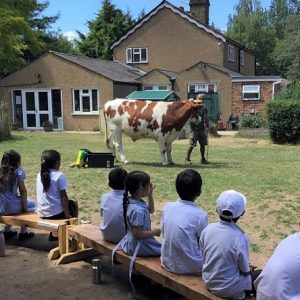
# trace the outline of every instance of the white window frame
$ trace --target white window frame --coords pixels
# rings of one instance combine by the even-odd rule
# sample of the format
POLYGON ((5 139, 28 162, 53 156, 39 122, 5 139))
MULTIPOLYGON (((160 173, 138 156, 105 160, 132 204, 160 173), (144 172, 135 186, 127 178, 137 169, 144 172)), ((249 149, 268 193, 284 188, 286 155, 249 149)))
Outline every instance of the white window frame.
POLYGON ((144 63, 148 63, 148 48, 142 47, 140 48, 126 48, 126 63, 137 63, 135 64, 144 63), (145 50, 146 54, 146 56, 144 60, 142 57, 142 51, 145 50), (135 57, 135 56, 137 56, 140 58, 136 60, 135 57))
POLYGON ((214 92, 216 91, 216 87, 215 84, 211 83, 196 83, 194 84, 188 84, 188 92, 191 93, 196 93, 203 92, 208 93, 209 91, 209 86, 214 86, 214 92), (193 86, 195 86, 195 90, 191 90, 192 85, 193 86))
POLYGON ((235 50, 234 46, 230 45, 228 45, 228 60, 232 62, 236 61, 235 60, 235 50))
POLYGON ((260 100, 260 85, 243 85, 243 91, 242 89, 243 96, 243 100, 252 101, 256 101, 260 100))
POLYGON ((243 66, 245 65, 245 52, 242 50, 240 50, 240 65, 243 66))
POLYGON ((146 84, 144 85, 143 86, 143 90, 146 91, 170 91, 170 85, 164 84, 146 84))
POLYGON ((99 114, 99 90, 96 88, 73 88, 72 91, 72 99, 73 115, 95 115, 99 114), (89 97, 90 107, 90 111, 83 111, 83 97, 89 97), (97 92, 97 110, 91 110, 93 109, 93 105, 92 92, 95 91, 97 92), (75 110, 75 91, 79 91, 79 106, 80 104, 79 110, 75 110))

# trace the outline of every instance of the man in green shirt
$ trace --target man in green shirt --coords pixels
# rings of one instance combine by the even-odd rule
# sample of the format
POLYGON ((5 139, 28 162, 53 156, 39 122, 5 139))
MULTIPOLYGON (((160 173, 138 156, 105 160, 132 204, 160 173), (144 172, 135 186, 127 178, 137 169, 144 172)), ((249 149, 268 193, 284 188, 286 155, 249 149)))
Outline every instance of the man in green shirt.
POLYGON ((209 164, 205 157, 205 146, 208 145, 208 139, 209 123, 206 109, 203 100, 204 94, 198 94, 194 103, 200 106, 194 110, 191 116, 190 126, 192 132, 192 136, 190 140, 190 146, 188 150, 186 155, 185 162, 191 163, 190 156, 193 150, 193 148, 197 146, 197 140, 200 146, 201 162, 203 164, 209 164))

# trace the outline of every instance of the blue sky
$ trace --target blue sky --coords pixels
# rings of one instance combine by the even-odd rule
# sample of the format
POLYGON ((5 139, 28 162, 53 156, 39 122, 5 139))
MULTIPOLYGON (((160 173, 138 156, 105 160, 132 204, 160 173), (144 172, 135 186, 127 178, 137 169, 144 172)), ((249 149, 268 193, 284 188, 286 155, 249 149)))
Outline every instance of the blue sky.
MULTIPOLYGON (((53 15, 60 12, 60 19, 54 24, 53 29, 61 29, 66 36, 73 38, 75 34, 75 29, 85 33, 89 30, 86 25, 87 21, 95 19, 98 12, 102 5, 102 0, 49 0, 50 4, 48 8, 44 13, 46 15, 53 15)), ((229 15, 234 13, 234 6, 240 1, 236 0, 210 0, 210 23, 212 23, 219 28, 224 30, 226 29, 229 15)), ((118 8, 124 11, 129 10, 135 19, 144 8, 147 13, 160 3, 162 0, 111 0, 112 3, 118 8)), ((169 0, 169 2, 176 6, 183 6, 185 10, 189 10, 189 0, 169 0)), ((263 7, 268 8, 272 0, 260 0, 263 7)))

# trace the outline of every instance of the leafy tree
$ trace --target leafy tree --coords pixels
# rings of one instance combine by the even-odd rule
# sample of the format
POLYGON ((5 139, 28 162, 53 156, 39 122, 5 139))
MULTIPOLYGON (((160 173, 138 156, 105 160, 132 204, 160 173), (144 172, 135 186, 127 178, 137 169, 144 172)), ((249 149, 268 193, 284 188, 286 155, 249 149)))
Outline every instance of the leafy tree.
POLYGON ((131 16, 129 11, 123 13, 121 9, 116 9, 115 5, 112 4, 110 0, 103 0, 102 6, 95 20, 89 21, 88 23, 89 33, 86 35, 78 31, 79 38, 76 42, 77 47, 80 53, 89 57, 98 58, 109 60, 113 59, 112 58, 112 52, 110 49, 111 44, 120 37, 132 26, 134 22, 131 16))
POLYGON ((60 15, 50 16, 43 16, 42 13, 49 5, 49 1, 40 2, 37 0, 0 0, 0 78, 3 77, 25 65, 45 51, 52 48, 53 50, 62 51, 69 53, 74 51, 72 44, 59 32, 50 32, 51 25, 57 21, 60 15))
POLYGON ((274 74, 275 70, 271 55, 276 43, 275 34, 275 30, 269 25, 267 11, 262 8, 259 0, 240 0, 235 8, 236 14, 229 17, 227 35, 253 51, 256 55, 257 61, 257 75, 263 75, 274 74))

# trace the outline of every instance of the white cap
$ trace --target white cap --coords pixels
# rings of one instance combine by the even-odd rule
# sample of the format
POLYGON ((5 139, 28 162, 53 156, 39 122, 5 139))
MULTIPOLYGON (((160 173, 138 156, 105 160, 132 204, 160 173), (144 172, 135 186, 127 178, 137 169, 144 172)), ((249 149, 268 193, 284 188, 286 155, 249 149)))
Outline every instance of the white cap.
POLYGON ((246 197, 242 194, 236 191, 232 190, 229 190, 222 192, 219 196, 217 200, 216 207, 216 209, 219 215, 227 219, 229 219, 236 218, 241 216, 245 210, 245 209, 247 202, 246 197), (224 211, 228 211, 232 213, 232 216, 224 215, 223 213, 224 211))

